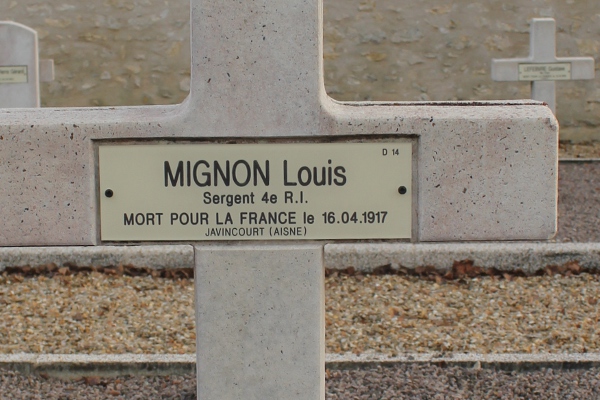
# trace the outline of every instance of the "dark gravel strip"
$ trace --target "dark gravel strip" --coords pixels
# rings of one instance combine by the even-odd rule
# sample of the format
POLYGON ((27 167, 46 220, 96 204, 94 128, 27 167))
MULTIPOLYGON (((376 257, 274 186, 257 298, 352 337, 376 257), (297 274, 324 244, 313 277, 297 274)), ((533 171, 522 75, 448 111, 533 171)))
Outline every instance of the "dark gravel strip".
POLYGON ((413 364, 388 367, 377 367, 364 370, 330 371, 326 389, 327 399, 334 400, 351 399, 522 399, 600 399, 600 369, 579 370, 557 370, 547 369, 531 372, 507 372, 483 369, 467 369, 459 367, 441 367, 429 364, 413 364))
MULTIPOLYGON (((429 364, 404 364, 395 366, 360 369, 327 371, 326 396, 327 400, 409 399, 600 399, 600 368, 561 370, 545 369, 529 372, 509 372, 486 369, 470 369, 459 367, 446 367, 429 364)), ((195 377, 191 375, 179 377, 135 377, 103 379, 92 377, 70 382, 36 376, 24 376, 14 372, 0 370, 0 399, 166 399, 191 400, 196 398, 195 377)))
POLYGON ((558 232, 555 240, 559 242, 600 242, 600 162, 583 162, 579 163, 559 163, 558 232))
POLYGON ((116 399, 139 400, 155 399, 172 400, 189 400, 196 399, 196 381, 195 376, 159 377, 127 377, 109 378, 89 377, 74 381, 63 381, 56 378, 49 378, 33 375, 23 375, 14 371, 0 370, 0 399, 5 400, 23 399, 56 400, 116 399))

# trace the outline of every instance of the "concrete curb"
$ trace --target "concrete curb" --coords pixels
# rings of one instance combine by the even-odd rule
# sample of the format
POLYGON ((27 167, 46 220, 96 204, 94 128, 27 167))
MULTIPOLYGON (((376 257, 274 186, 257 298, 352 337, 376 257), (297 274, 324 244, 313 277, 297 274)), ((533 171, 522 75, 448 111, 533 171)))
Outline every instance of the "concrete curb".
MULTIPOLYGON (((112 377, 129 375, 136 376, 177 375, 193 374, 196 370, 196 354, 172 355, 147 354, 95 355, 49 355, 27 354, 0 355, 0 368, 19 372, 26 375, 38 375, 42 374, 63 379, 77 379, 87 376, 112 377)), ((489 369, 508 371, 531 371, 543 368, 564 369, 600 368, 600 353, 567 354, 437 354, 408 354, 396 357, 374 354, 362 356, 330 354, 326 354, 326 368, 341 370, 408 364, 434 364, 442 366, 459 366, 464 368, 489 369)))
MULTIPOLYGON (((441 270, 449 270, 455 261, 471 260, 477 266, 485 268, 496 268, 500 270, 521 270, 531 273, 551 265, 562 265, 569 262, 577 261, 581 267, 591 269, 600 269, 600 243, 553 243, 531 242, 433 243, 358 243, 324 244, 324 262, 327 269, 343 269, 351 266, 361 272, 369 272, 380 266, 402 267, 410 269, 422 266, 432 266, 441 270)), ((12 247, 0 248, 0 273, 7 267, 29 266, 33 267, 53 263, 59 266, 67 264, 86 266, 131 265, 156 269, 193 268, 194 264, 193 246, 189 245, 150 245, 144 246, 55 247, 12 247)))
POLYGON ((562 158, 558 160, 561 163, 583 163, 600 162, 600 158, 562 158))
POLYGON ((360 271, 369 272, 380 266, 402 267, 412 269, 423 266, 431 266, 441 270, 449 270, 456 261, 470 260, 477 266, 485 268, 494 268, 505 271, 520 270, 531 273, 551 265, 564 265, 565 263, 577 261, 582 268, 600 269, 600 243, 551 243, 529 242, 498 242, 472 243, 438 243, 416 244, 389 243, 357 244, 330 244, 325 246, 325 264, 327 268, 342 269, 351 266, 360 271))
POLYGON ((133 265, 139 267, 146 267, 154 269, 192 268, 194 264, 194 254, 193 247, 189 245, 150 245, 146 246, 123 246, 57 247, 0 247, 0 272, 9 267, 29 266, 33 267, 53 263, 59 266, 70 264, 81 266, 92 266, 133 265))
POLYGON ((393 357, 378 354, 357 356, 350 354, 345 355, 331 354, 326 355, 326 366, 330 369, 341 369, 366 368, 376 366, 390 366, 413 363, 424 364, 430 363, 442 366, 459 366, 464 368, 489 369, 508 371, 531 371, 543 368, 563 369, 594 368, 600 367, 600 353, 562 354, 539 353, 535 354, 514 353, 502 354, 452 353, 416 353, 393 357))
POLYGON ((64 379, 77 379, 87 376, 111 377, 132 375, 136 376, 183 375, 195 372, 195 364, 196 358, 195 354, 177 355, 144 354, 96 355, 88 355, 74 354, 70 355, 56 354, 36 354, 25 353, 17 354, 0 355, 0 368, 19 372, 25 375, 38 375, 43 374, 64 379))

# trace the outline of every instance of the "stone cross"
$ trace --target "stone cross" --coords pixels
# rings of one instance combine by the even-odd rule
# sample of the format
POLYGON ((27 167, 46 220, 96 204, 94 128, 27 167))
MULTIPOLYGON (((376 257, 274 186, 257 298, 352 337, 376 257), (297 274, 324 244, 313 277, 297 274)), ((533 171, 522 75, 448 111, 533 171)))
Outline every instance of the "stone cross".
POLYGON ((550 109, 532 101, 461 103, 345 103, 332 100, 323 89, 322 0, 249 0, 235 3, 216 0, 192 0, 191 7, 192 82, 189 96, 181 105, 75 109, 0 110, 0 246, 78 246, 139 245, 147 241, 190 243, 195 249, 198 397, 204 399, 324 399, 324 286, 323 247, 328 240, 387 239, 372 243, 376 247, 398 240, 422 242, 550 239, 556 231, 558 125, 550 109))
POLYGON ((531 23, 530 42, 530 54, 527 58, 497 59, 492 60, 492 79, 496 81, 531 81, 531 93, 532 99, 546 102, 554 114, 556 109, 555 80, 576 80, 593 79, 595 75, 594 59, 590 57, 556 57, 556 47, 555 20, 551 18, 534 18, 531 23))
POLYGON ((36 31, 21 24, 9 21, 0 21, 0 108, 25 108, 40 107, 40 97, 39 82, 46 82, 54 80, 54 69, 53 60, 38 60, 38 40, 36 31))

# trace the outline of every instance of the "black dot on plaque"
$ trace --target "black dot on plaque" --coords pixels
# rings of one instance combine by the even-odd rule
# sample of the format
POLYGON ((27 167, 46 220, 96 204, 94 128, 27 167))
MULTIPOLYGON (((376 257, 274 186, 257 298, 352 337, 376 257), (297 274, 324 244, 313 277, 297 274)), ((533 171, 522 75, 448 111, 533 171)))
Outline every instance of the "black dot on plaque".
POLYGON ((106 190, 105 191, 105 196, 109 198, 113 197, 114 193, 112 189, 108 189, 106 190))
POLYGON ((398 188, 398 192, 402 195, 403 195, 407 193, 407 188, 405 186, 401 186, 398 188))

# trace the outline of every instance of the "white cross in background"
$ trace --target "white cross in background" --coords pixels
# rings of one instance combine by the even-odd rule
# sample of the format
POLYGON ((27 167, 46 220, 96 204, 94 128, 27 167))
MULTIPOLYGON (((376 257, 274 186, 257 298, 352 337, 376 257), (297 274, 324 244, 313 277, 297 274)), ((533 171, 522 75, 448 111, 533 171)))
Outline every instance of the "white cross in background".
POLYGON ((556 57, 556 26, 554 18, 534 18, 531 23, 530 40, 530 54, 527 58, 497 59, 492 59, 492 79, 496 81, 531 81, 531 96, 533 100, 545 101, 555 114, 556 112, 555 80, 575 80, 594 79, 595 73, 594 59, 590 57, 556 57))
POLYGON ((40 60, 38 56, 38 37, 36 31, 24 25, 10 21, 0 21, 0 108, 29 108, 40 107, 40 95, 39 82, 49 82, 54 80, 54 67, 53 60, 40 60))

